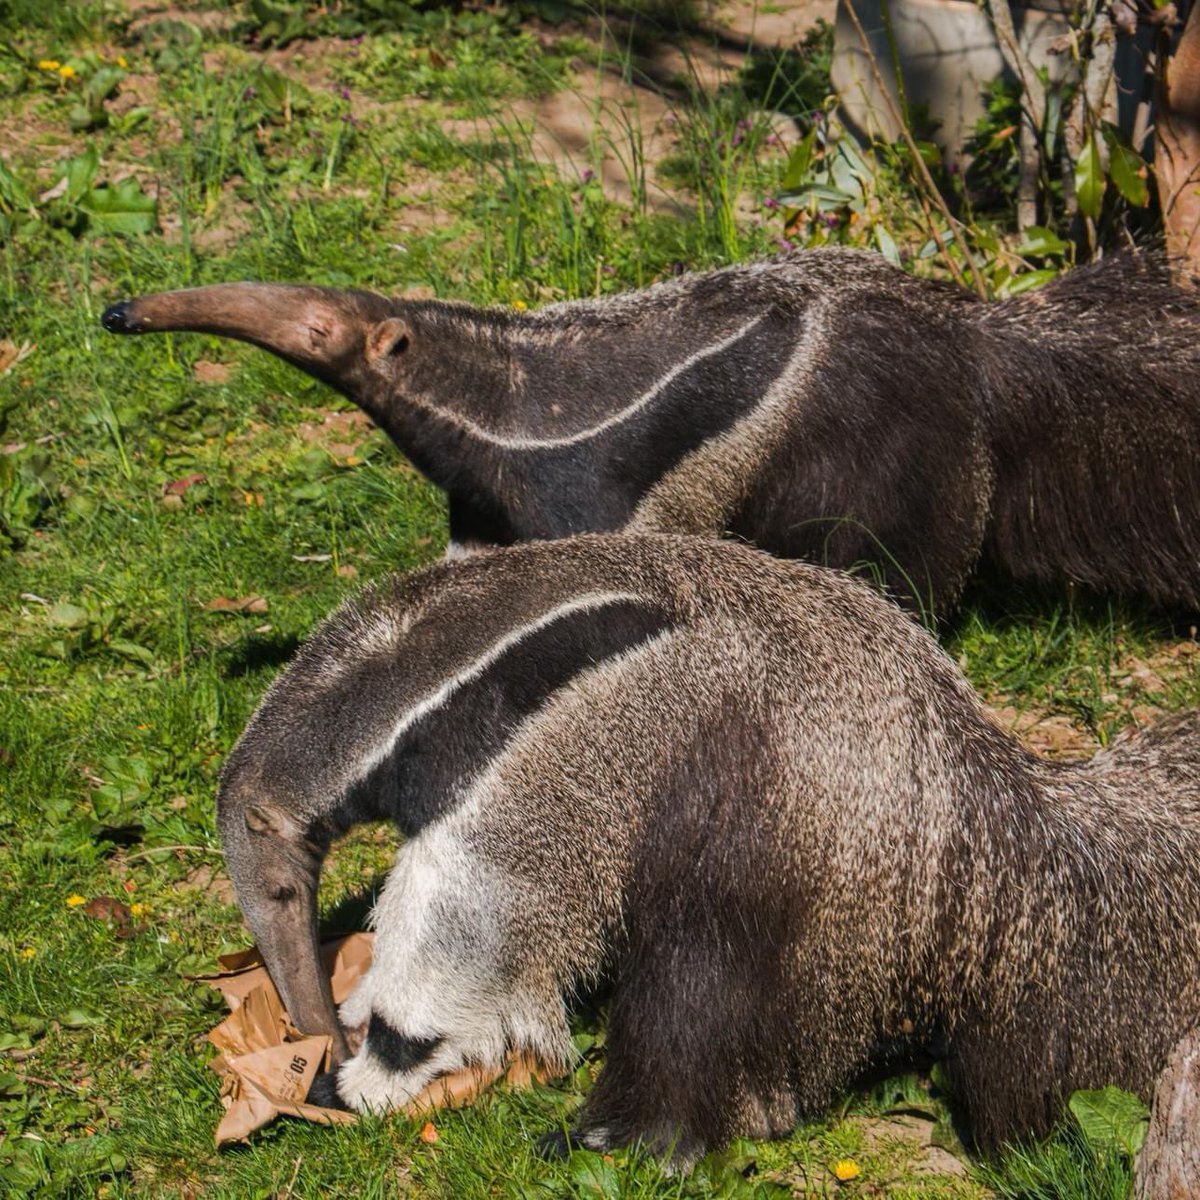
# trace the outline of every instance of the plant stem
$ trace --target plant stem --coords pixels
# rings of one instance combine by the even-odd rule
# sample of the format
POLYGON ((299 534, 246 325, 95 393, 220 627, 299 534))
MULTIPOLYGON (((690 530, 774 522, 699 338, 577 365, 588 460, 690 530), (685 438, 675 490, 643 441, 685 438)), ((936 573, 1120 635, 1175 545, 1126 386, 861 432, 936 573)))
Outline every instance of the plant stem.
POLYGON ((1023 230, 1038 223, 1037 205, 1041 155, 1040 132, 1045 125, 1046 105, 1045 89, 1035 67, 1019 45, 1008 0, 987 0, 987 7, 1005 63, 1016 76, 1022 89, 1023 98, 1019 140, 1019 162, 1017 215, 1019 228, 1023 230))
MULTIPOLYGON (((952 215, 921 154, 909 127, 903 119, 880 71, 864 28, 855 10, 853 0, 846 0, 845 9, 859 37, 872 74, 909 151, 918 182, 944 219, 966 264, 970 269, 975 290, 982 299, 988 299, 988 290, 983 276, 976 264, 959 226, 952 215)), ((961 286, 966 286, 962 273, 934 229, 934 237, 952 275, 961 286)))

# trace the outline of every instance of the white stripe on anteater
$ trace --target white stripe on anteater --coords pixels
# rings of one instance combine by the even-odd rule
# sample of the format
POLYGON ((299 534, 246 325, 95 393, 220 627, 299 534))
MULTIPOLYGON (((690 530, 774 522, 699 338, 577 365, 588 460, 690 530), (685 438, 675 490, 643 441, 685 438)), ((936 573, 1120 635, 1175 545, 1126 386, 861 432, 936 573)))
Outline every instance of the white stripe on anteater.
POLYGON ((633 593, 613 592, 598 592, 581 596, 557 606, 500 638, 468 665, 443 682, 437 689, 422 698, 397 719, 389 734, 362 758, 344 786, 348 786, 369 775, 371 771, 388 757, 403 734, 420 720, 446 703, 455 692, 480 675, 492 664, 529 637, 571 614, 597 610, 613 604, 638 601, 639 597, 633 593))
POLYGON ((679 377, 705 361, 719 355, 739 342, 764 322, 766 314, 761 314, 748 321, 730 335, 699 349, 671 367, 641 394, 598 423, 570 434, 554 437, 536 437, 506 434, 487 428, 459 412, 421 400, 415 400, 417 406, 464 431, 478 440, 504 450, 525 451, 563 448, 583 443, 629 420, 648 407, 679 377))
POLYGON ((701 444, 652 486, 637 506, 626 528, 627 532, 649 532, 666 529, 702 534, 711 531, 724 532, 729 517, 742 501, 757 472, 786 435, 789 422, 796 421, 795 398, 805 394, 831 333, 827 305, 817 301, 805 314, 804 329, 785 368, 772 383, 757 405, 730 429, 701 444))

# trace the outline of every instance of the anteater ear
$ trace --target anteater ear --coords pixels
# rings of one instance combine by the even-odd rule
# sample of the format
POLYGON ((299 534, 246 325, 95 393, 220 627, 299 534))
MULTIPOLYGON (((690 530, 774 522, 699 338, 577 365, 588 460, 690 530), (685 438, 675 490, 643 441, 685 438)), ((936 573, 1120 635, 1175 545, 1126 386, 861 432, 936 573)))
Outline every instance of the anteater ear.
POLYGON ((409 348, 411 341, 411 331, 407 323, 401 318, 393 317, 384 320, 373 327, 367 335, 366 354, 369 364, 376 365, 388 357, 397 358, 403 356, 409 348))

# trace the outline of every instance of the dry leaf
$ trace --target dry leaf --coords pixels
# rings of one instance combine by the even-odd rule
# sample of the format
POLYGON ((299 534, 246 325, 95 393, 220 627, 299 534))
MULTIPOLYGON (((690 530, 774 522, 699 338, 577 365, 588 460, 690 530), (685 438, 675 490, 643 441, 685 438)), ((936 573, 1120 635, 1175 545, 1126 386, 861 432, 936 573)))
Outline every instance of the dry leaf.
POLYGON ((193 373, 196 380, 206 384, 223 384, 227 382, 232 371, 228 364, 204 360, 199 360, 194 363, 193 373))
POLYGON ((421 1131, 419 1136, 422 1141, 428 1144, 433 1144, 439 1142, 439 1134, 436 1128, 432 1122, 426 1122, 421 1131))
POLYGON ((61 197, 66 194, 69 182, 68 178, 65 174, 55 185, 39 194, 38 199, 39 203, 44 204, 61 197))
POLYGON ((219 597, 212 599, 203 606, 206 611, 240 614, 262 614, 268 611, 268 602, 266 598, 259 595, 251 595, 237 598, 219 597))
POLYGON ((124 903, 110 896, 99 896, 89 901, 83 906, 82 910, 85 915, 91 918, 105 920, 110 919, 119 925, 126 925, 131 918, 131 911, 124 903))
POLYGON ((0 375, 4 375, 33 353, 37 346, 26 340, 19 346, 11 340, 5 339, 0 339, 0 375))
MULTIPOLYGON (((221 991, 232 1012, 208 1037, 220 1053, 210 1065, 222 1078, 221 1101, 226 1111, 216 1131, 217 1145, 241 1140, 282 1114, 320 1123, 354 1122, 356 1114, 305 1103, 305 1099, 317 1074, 329 1066, 330 1040, 327 1036, 307 1037, 294 1029, 256 948, 219 958, 222 973, 198 978, 221 991)), ((410 1117, 441 1107, 456 1107, 470 1101, 500 1078, 514 1088, 548 1077, 533 1057, 520 1053, 494 1068, 469 1068, 437 1079, 404 1109, 410 1117)), ((374 935, 355 934, 323 943, 321 950, 323 966, 330 974, 333 998, 341 1004, 370 967, 374 935)))
POLYGON ((168 482, 163 487, 163 496, 182 496, 187 490, 193 486, 207 482, 207 476, 201 473, 196 473, 168 482))

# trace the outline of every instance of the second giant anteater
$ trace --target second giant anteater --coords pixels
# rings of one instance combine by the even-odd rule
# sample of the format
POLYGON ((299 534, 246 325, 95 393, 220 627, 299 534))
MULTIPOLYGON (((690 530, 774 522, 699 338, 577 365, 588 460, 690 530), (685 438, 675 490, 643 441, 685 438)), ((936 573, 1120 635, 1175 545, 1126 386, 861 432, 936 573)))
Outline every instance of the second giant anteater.
POLYGON ((1017 578, 1070 580, 1187 605, 1200 604, 1200 298, 1172 289, 1160 259, 1130 255, 1068 273, 1040 290, 995 303, 898 271, 873 254, 830 249, 802 252, 679 279, 611 298, 556 304, 529 314, 315 287, 236 283, 142 297, 112 306, 102 319, 113 332, 205 331, 253 341, 332 385, 361 406, 449 497, 452 544, 463 546, 555 538, 585 531, 667 531, 733 535, 774 554, 848 568, 871 563, 908 603, 943 610, 954 603, 981 554, 1017 578))

